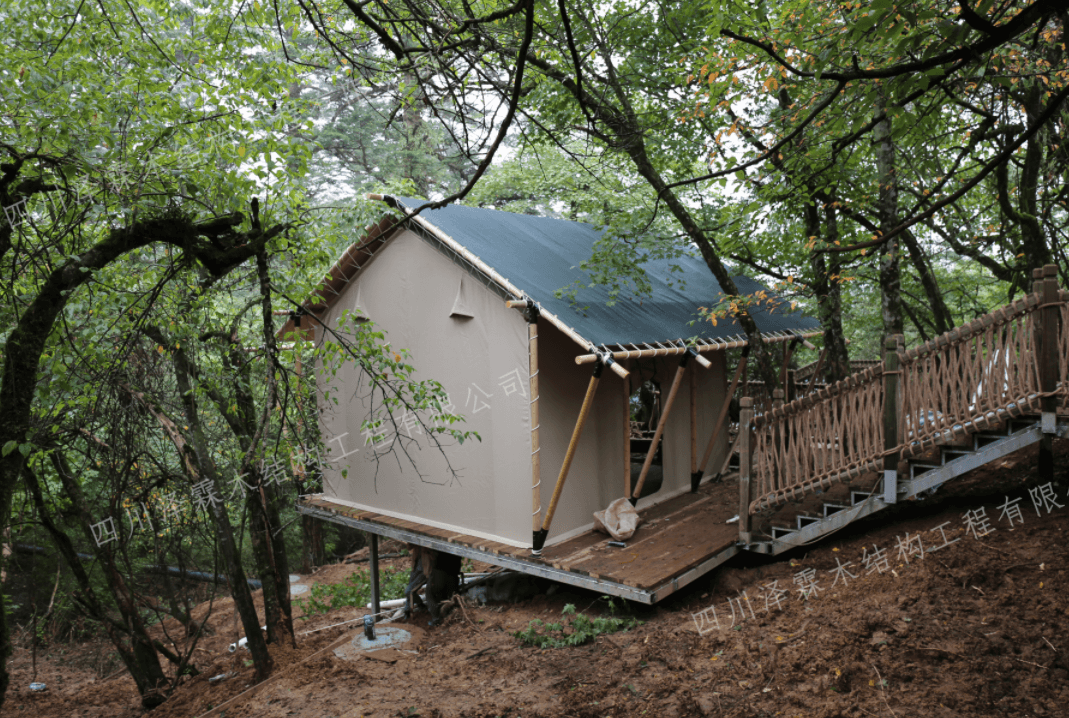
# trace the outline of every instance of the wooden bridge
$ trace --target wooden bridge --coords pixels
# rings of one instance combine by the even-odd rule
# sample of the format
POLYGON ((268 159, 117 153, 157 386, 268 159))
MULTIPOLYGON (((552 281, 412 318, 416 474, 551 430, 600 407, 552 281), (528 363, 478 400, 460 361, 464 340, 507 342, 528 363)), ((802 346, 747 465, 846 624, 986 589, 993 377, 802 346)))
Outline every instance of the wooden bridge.
MULTIPOLYGON (((370 532, 374 558, 378 535, 403 540, 631 600, 653 604, 701 577, 743 550, 774 555, 808 543, 903 500, 919 497, 966 472, 1038 442, 1040 482, 1053 479, 1053 438, 1069 436, 1069 293, 1058 288, 1054 265, 1035 272, 1033 293, 911 350, 904 347, 900 337, 888 342, 883 359, 837 383, 819 388, 812 380, 795 384, 804 394, 784 404, 782 389, 757 404, 771 407, 758 415, 753 396, 743 398, 737 441, 739 465, 736 504, 734 476, 701 484, 694 491, 641 511, 644 523, 624 548, 608 546, 608 537, 590 531, 533 556, 530 551, 343 506, 321 497, 304 497, 297 507, 303 513, 370 532)), ((743 372, 740 365, 730 392, 743 372)))

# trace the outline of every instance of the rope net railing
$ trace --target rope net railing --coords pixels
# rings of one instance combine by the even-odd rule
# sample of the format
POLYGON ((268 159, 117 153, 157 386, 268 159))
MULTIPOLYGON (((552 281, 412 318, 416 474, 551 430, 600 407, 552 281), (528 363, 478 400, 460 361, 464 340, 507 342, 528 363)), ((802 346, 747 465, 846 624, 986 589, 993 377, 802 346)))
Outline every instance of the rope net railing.
MULTIPOLYGON (((761 412, 754 421, 750 514, 772 508, 882 467, 884 457, 895 454, 906 459, 934 446, 997 425, 1009 418, 1038 413, 1042 396, 1037 348, 1037 312, 1042 306, 1041 294, 1031 294, 911 350, 898 349, 899 370, 887 373, 883 362, 777 408, 761 412), (898 444, 894 448, 886 446, 884 430, 886 380, 891 373, 899 374, 896 408, 898 444)), ((1059 331, 1059 412, 1069 404, 1069 331, 1059 331)), ((1069 327, 1069 292, 1060 292, 1061 327, 1069 327)))
POLYGON ((750 506, 751 513, 790 501, 820 488, 826 488, 836 481, 857 476, 872 469, 870 465, 883 451, 882 407, 883 403, 883 368, 882 364, 850 376, 841 381, 758 416, 756 420, 753 462, 753 495, 758 497, 750 506))
POLYGON ((900 355, 902 376, 901 401, 899 416, 899 448, 907 457, 958 437, 997 425, 1005 419, 1039 411, 1041 390, 1036 339, 1035 313, 1041 302, 1038 295, 1033 294, 900 355))

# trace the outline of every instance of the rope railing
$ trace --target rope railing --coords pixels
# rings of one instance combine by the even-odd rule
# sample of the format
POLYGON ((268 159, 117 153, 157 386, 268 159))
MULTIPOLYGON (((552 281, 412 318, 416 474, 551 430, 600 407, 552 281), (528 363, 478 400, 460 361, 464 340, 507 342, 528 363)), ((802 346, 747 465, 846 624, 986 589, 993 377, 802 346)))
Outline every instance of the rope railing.
POLYGON ((1050 388, 1044 393, 1039 353, 1040 310, 1056 312, 1045 316, 1061 317, 1059 331, 1055 334, 1059 383, 1055 391, 1059 413, 1069 413, 1069 292, 1058 291, 1055 308, 1040 290, 908 351, 898 347, 897 360, 889 364, 880 363, 784 405, 757 414, 753 421, 751 474, 747 483, 750 514, 769 509, 866 473, 895 466, 898 459, 916 455, 932 447, 999 424, 1010 418, 1040 413, 1043 396, 1051 396, 1050 388), (890 408, 885 403, 885 393, 894 393, 890 408), (895 435, 884 435, 897 427, 895 435))
POLYGON ((883 364, 865 370, 778 408, 766 412, 755 419, 754 463, 754 495, 760 497, 750 505, 751 513, 795 499, 819 488, 826 488, 836 481, 847 480, 872 469, 871 465, 883 452, 882 404, 883 398, 883 364))
POLYGON ((1020 416, 1038 411, 1041 393, 1036 347, 1035 313, 1041 302, 1039 295, 1032 294, 900 355, 902 380, 899 426, 900 448, 905 456, 917 454, 931 447, 1000 423, 1007 418, 1020 416))

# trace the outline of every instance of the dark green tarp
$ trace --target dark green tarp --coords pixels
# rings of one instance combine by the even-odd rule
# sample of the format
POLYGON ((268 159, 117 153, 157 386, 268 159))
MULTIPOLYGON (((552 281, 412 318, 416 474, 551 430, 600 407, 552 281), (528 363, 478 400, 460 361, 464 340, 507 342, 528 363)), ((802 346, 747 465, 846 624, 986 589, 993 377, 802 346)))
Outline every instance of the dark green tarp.
MULTIPOLYGON (((716 326, 698 318, 698 307, 714 305, 723 292, 700 257, 688 255, 675 260, 652 260, 643 265, 653 290, 649 297, 625 297, 623 291, 611 307, 608 287, 599 285, 591 286, 591 277, 578 266, 590 258, 601 231, 588 224, 453 204, 441 209, 422 212, 419 216, 442 231, 595 345, 606 346, 663 342, 700 337, 711 341, 744 336, 741 328, 734 319, 719 319, 716 326), (556 290, 572 287, 577 279, 583 284, 573 303, 569 297, 556 298, 556 290), (672 264, 679 265, 681 272, 669 271, 672 264)), ((778 300, 750 310, 762 333, 818 330, 819 322, 796 311, 790 311, 790 302, 778 300)), ((733 278, 742 294, 751 294, 767 288, 744 276, 733 278)), ((393 198, 410 209, 426 202, 409 198, 393 198)))

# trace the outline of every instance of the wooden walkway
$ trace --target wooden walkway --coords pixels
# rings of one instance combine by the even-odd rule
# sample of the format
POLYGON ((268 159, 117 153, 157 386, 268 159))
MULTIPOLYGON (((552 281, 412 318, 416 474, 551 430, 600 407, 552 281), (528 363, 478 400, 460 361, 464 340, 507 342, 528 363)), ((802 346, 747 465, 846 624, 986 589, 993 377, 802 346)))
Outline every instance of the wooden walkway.
POLYGON ((430 547, 584 588, 649 604, 659 601, 717 567, 737 553, 738 526, 726 522, 738 513, 738 487, 734 479, 722 482, 703 484, 695 494, 686 493, 639 512, 644 520, 625 548, 607 546, 610 537, 592 530, 545 549, 541 557, 532 556, 529 548, 521 548, 341 505, 321 496, 303 497, 298 504, 299 512, 383 536, 430 547))

